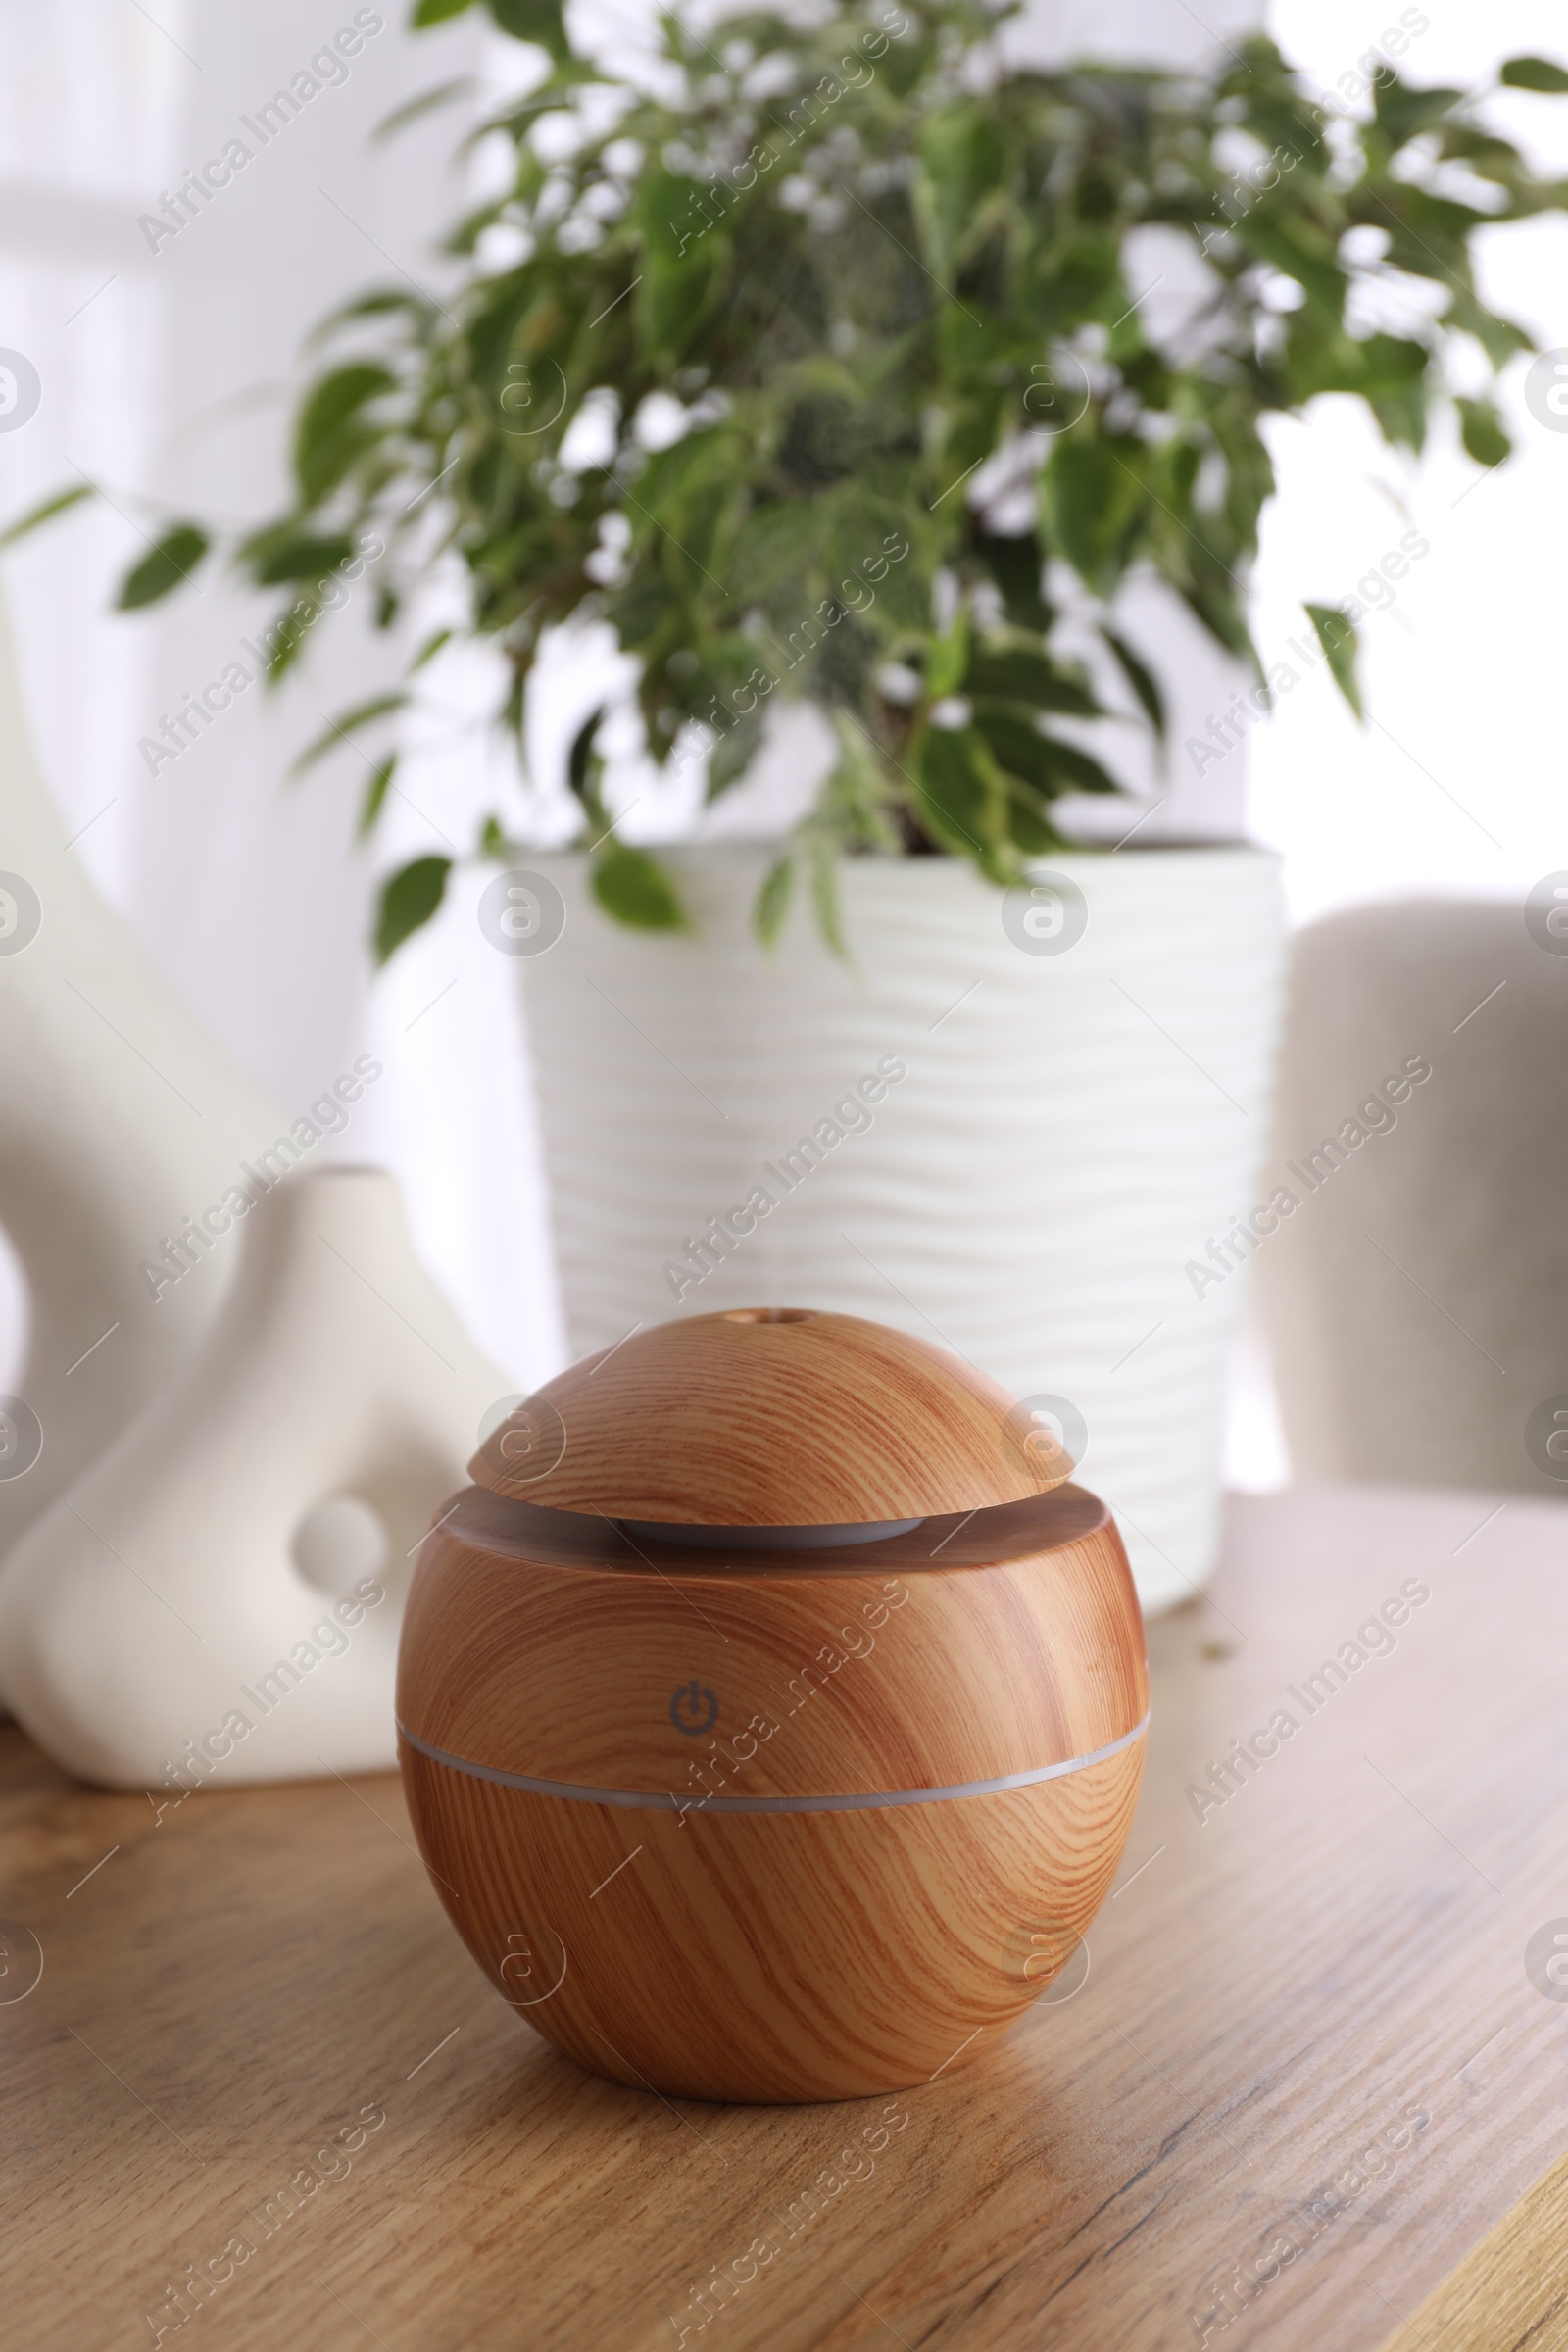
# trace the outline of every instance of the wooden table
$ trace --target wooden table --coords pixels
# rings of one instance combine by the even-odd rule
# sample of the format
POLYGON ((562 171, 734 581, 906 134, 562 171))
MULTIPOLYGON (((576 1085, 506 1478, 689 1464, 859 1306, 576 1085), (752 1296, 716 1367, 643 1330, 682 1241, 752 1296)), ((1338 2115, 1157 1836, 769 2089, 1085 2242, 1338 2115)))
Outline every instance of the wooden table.
POLYGON ((1190 2344, 1449 2352, 1568 2344, 1562 2173, 1526 2194, 1568 2146, 1568 2002, 1535 1988, 1524 1958, 1532 1934, 1568 1914, 1568 1513, 1550 1503, 1365 1491, 1237 1501, 1214 1595, 1152 1626, 1155 1716, 1147 1787, 1117 1889, 1090 1934, 1089 1975, 960 2072, 891 2102, 789 2111, 672 2105, 586 2077, 529 2033, 487 1987, 446 1925, 412 1847, 395 1779, 196 1795, 175 1811, 73 1786, 13 1726, 0 1735, 0 1908, 12 1923, 0 1984, 6 2118, 0 2300, 8 2342, 49 2352, 147 2345, 449 2352, 917 2346, 1109 2352, 1190 2344), (1219 1801, 1208 1772, 1283 1708, 1298 1725, 1219 1801))

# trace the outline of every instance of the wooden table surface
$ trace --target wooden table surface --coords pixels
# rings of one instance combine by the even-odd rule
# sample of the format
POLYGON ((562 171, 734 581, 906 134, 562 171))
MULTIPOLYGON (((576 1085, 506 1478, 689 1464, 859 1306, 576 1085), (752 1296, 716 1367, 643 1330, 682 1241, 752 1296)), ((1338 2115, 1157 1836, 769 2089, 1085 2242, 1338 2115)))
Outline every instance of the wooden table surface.
POLYGON ((0 2300, 8 2342, 49 2352, 159 2343, 313 2352, 638 2352, 670 2346, 1120 2352, 1193 2344, 1443 2352, 1564 2344, 1564 2175, 1541 2180, 1568 2146, 1568 2005, 1526 1944, 1568 1917, 1568 1511, 1536 1501, 1361 1490, 1238 1500, 1214 1593, 1151 1627, 1155 1706, 1148 1781, 1116 1891, 1090 1933, 1088 1972, 960 2072, 893 2100, 802 2110, 673 2105, 586 2077, 531 2034, 480 1979, 433 1900, 393 1778, 195 1795, 176 1810, 74 1786, 12 1726, 0 1733, 0 2047, 6 2078, 0 2300), (1223 1800, 1203 1801, 1211 1768, 1283 1709, 1297 1726, 1223 1800))

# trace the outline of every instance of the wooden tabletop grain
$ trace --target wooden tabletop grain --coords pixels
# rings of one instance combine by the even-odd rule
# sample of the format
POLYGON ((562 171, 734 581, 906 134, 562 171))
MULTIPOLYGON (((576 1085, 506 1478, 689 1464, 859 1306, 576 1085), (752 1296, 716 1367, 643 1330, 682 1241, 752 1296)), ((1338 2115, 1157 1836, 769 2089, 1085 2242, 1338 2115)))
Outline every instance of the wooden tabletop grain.
POLYGON ((485 1984, 445 1922, 413 1850, 396 1780, 195 1794, 178 1807, 75 1787, 11 1727, 0 1736, 0 2051, 5 2082, 0 2303, 7 2341, 47 2352, 153 2344, 318 2352, 654 2352, 654 2347, 1112 2352, 1190 2344, 1452 2352, 1568 2342, 1559 2238, 1568 2132, 1568 2001, 1545 1965, 1568 1933, 1568 1510, 1536 1501, 1363 1491, 1238 1501, 1213 1595, 1151 1627, 1154 1716, 1146 1790, 1118 1884, 1063 1987, 965 2071, 892 2100, 795 2110, 674 2105, 583 2075, 529 2032, 485 1984))

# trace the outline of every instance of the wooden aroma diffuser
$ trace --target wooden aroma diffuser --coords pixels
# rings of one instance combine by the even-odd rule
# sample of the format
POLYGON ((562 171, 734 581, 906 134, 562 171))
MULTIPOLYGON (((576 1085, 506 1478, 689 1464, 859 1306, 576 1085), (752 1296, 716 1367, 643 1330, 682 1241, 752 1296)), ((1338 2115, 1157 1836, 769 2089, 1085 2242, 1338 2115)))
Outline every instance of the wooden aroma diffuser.
POLYGON ((1105 1894, 1127 1836, 1141 1776, 1148 1690, 1141 1617, 1121 1543, 1104 1505, 1066 1481, 1068 1457, 1002 1390, 948 1352, 858 1317, 760 1308, 681 1320, 644 1332, 555 1379, 491 1435, 469 1466, 474 1479, 425 1538, 407 1607, 397 1690, 402 1772, 422 1854, 454 1925, 490 1980, 543 2035, 596 2074, 670 2094, 748 2101, 833 2100, 916 2085, 977 2055, 1062 1968, 1105 1894))

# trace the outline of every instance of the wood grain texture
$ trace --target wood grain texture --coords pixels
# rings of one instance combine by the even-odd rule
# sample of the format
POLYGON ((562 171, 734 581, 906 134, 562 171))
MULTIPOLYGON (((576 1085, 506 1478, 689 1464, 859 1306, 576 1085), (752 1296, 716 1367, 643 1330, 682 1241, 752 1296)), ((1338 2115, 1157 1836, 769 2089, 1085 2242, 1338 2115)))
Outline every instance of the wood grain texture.
POLYGON ((735 1554, 670 1545, 637 1546, 608 1527, 595 1530, 469 1491, 448 1507, 422 1548, 406 1608, 398 1687, 398 1720, 424 1742, 477 1764, 542 1779, 680 1796, 848 1793, 937 1788, 1029 1771, 1099 1751, 1140 1723, 1149 1705, 1142 1626, 1119 1536, 1098 1499, 1073 1487, 999 1513, 831 1553, 735 1554), (712 1725, 695 1734, 672 1718, 672 1701, 695 1687, 712 1725))
POLYGON ((807 1554, 728 1551, 659 1544, 646 1551, 602 1520, 581 1524, 473 1489, 446 1508, 421 1550, 405 1617, 398 1690, 404 1780, 420 1847, 459 1932, 493 1984, 525 1973, 534 2027, 587 2066, 665 2094, 751 2101, 847 2098, 906 2087, 973 2055, 980 2033, 1010 2021, 1066 1963, 1107 1889, 1131 1824, 1148 1693, 1142 1623, 1120 1537, 1097 1498, 1069 1489, 890 1539, 807 1554), (490 1784, 462 1765, 607 1793, 606 1800, 490 1784), (780 1816, 766 1805, 891 1795, 917 1801, 780 1816), (1056 1769, 1063 1777, 990 1794, 953 1790, 1056 1769))
POLYGON ((527 1793, 465 1776, 405 1747, 402 1763, 412 1821, 451 1918, 487 1978, 537 2032, 593 2072, 642 2089, 705 2100, 770 2102, 855 2099, 921 2083, 963 2065, 1068 1968, 1108 1887, 1130 1828, 1144 1759, 1142 1741, 1080 1774, 1001 1794, 885 1810, 762 1816, 629 1811, 527 1793))
POLYGON ((1457 2268, 1390 2337, 1382 2352, 1560 2352, 1568 2342, 1568 2157, 1553 2165, 1457 2268))
MULTIPOLYGON (((1089 1932, 1090 1975, 1070 2000, 1044 1999, 925 2088, 846 2107, 720 2107, 659 2099, 590 2076, 535 2035, 468 1961, 416 1853, 396 1776, 231 1791, 220 1774, 176 1810, 74 1786, 11 1727, 0 1728, 0 1909, 43 1948, 43 1979, 23 1999, 1 1979, 0 2304, 7 2338, 35 2352, 109 2352, 161 2342, 183 2352, 1167 2352, 1201 2341, 1242 2352, 1375 2352, 1568 2148, 1562 2089, 1568 2006, 1541 1998, 1522 1966, 1530 1935, 1562 1913, 1568 1758, 1562 1724, 1568 1607, 1562 1504, 1358 1491, 1239 1502, 1214 1598, 1151 1626, 1153 1719, 1139 1811, 1118 1882, 1089 1932), (1430 1590, 1396 1638, 1309 1716, 1288 1696, 1413 1577, 1430 1590), (1185 1789, 1281 1705, 1303 1717, 1296 1737, 1200 1825, 1185 1789), (231 2238, 246 2249, 222 2283, 191 2288, 180 2334, 165 2288, 218 2268, 231 2238), (1288 2229, 1301 2249, 1259 2286, 1241 2274, 1288 2229), (1429 2121, 1356 2172, 1406 2105, 1429 2121), (386 2119, 352 2152, 336 2137, 370 2104, 386 2119)), ((1494 2305, 1555 2263, 1553 2215, 1527 2204, 1494 2305)), ((1494 2352, 1490 2337, 1451 2332, 1427 2352, 1494 2352)), ((1558 2352, 1547 2317, 1527 2352, 1558 2352)))
POLYGON ((477 1485, 553 1507, 636 1519, 723 1526, 839 1525, 969 1510, 1024 1498, 1069 1478, 1072 1464, 1055 1441, 1002 1389, 952 1352, 858 1317, 796 1308, 750 1308, 662 1323, 583 1360, 543 1387, 489 1436, 468 1466, 477 1485))

